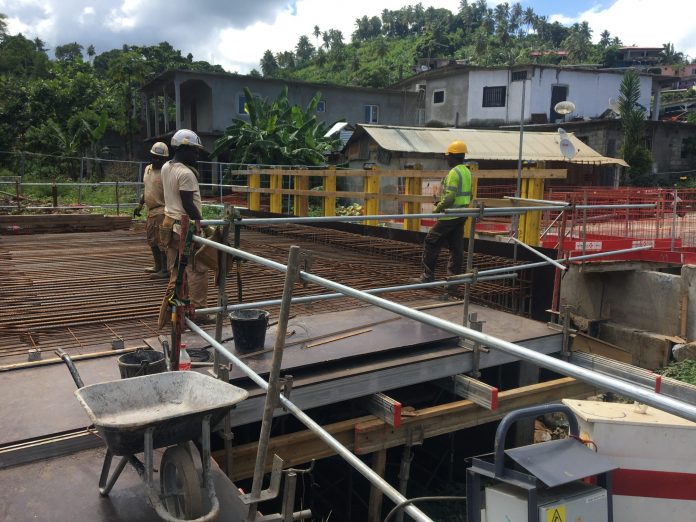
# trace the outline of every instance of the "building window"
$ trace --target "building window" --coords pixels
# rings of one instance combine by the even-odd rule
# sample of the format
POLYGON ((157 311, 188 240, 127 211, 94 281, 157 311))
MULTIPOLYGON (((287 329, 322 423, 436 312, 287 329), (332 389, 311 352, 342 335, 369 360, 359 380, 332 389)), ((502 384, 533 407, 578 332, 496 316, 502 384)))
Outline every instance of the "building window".
POLYGON ((321 100, 317 102, 316 111, 318 113, 325 113, 326 111, 326 104, 325 100, 321 100))
POLYGON ((444 103, 445 99, 445 91, 443 90, 438 90, 433 92, 433 103, 436 104, 440 104, 444 103))
POLYGON ((365 119, 365 123, 372 124, 377 124, 379 120, 379 105, 365 105, 364 108, 365 119))
POLYGON ((688 139, 682 139, 680 155, 680 158, 683 159, 687 158, 688 154, 688 139))
POLYGON ((606 156, 609 157, 614 157, 616 153, 616 140, 612 138, 607 140, 607 145, 606 156))
POLYGON ((495 87, 483 87, 483 100, 482 107, 505 107, 506 86, 497 86, 495 87))
MULTIPOLYGON (((246 100, 247 102, 246 97, 243 93, 238 96, 238 114, 242 115, 246 114, 245 108, 246 100)), ((260 95, 256 94, 253 94, 253 98, 256 100, 260 98, 260 95)))
POLYGON ((587 136, 577 136, 577 139, 586 145, 589 145, 589 137, 587 136))
POLYGON ((527 78, 527 72, 528 71, 525 70, 521 71, 513 71, 511 77, 511 81, 519 81, 526 80, 527 78))

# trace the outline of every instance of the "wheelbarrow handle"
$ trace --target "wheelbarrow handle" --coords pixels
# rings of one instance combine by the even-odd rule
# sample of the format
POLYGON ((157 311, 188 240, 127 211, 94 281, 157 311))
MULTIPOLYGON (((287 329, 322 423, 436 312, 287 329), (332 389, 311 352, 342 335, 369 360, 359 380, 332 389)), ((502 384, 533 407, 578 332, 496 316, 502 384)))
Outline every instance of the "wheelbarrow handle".
POLYGON ((63 350, 63 349, 59 348, 53 351, 65 362, 76 385, 79 390, 85 386, 74 363, 68 354, 63 350))

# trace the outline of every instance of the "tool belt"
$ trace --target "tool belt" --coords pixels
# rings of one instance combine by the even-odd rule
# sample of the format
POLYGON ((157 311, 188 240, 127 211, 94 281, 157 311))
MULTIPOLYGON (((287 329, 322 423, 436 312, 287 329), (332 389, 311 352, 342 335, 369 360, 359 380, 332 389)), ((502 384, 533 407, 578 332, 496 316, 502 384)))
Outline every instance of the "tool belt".
POLYGON ((171 240, 173 231, 173 226, 176 220, 166 215, 163 221, 159 228, 159 236, 160 242, 164 247, 168 246, 171 240))

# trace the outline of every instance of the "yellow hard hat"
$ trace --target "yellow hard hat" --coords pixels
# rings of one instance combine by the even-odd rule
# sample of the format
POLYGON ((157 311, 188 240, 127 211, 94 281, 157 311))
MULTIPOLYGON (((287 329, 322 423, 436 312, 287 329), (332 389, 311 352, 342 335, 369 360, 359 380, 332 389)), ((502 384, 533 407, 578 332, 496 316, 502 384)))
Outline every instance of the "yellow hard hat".
POLYGON ((468 150, 467 146, 463 141, 459 140, 455 140, 449 144, 447 150, 447 154, 467 154, 468 150))

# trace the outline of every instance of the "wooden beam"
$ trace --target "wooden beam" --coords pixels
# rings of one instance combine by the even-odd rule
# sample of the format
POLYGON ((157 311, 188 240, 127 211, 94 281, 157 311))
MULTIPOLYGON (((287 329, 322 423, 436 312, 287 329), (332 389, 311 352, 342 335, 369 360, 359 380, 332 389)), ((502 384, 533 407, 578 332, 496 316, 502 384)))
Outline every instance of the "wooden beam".
MULTIPOLYGON (((584 398, 596 392, 595 387, 568 377, 498 393, 498 410, 490 411, 467 400, 457 401, 416 411, 402 418, 400 428, 394 428, 372 415, 351 419, 323 427, 343 445, 357 454, 365 454, 405 444, 407 433, 415 431, 427 438, 499 420, 507 413, 515 409, 558 400, 562 398, 584 398)), ((309 430, 273 437, 269 443, 269 454, 277 453, 285 462, 285 466, 296 466, 334 455, 334 451, 309 430)), ((252 477, 256 456, 257 442, 233 447, 233 480, 252 477)), ((214 456, 220 463, 224 458, 224 451, 214 452, 214 456)), ((271 470, 271 462, 268 458, 267 471, 271 470)))
MULTIPOLYGON (((382 491, 372 484, 370 491, 368 513, 368 517, 367 522, 381 522, 382 518, 381 513, 382 511, 383 495, 382 491)), ((386 460, 387 454, 386 450, 381 450, 374 453, 372 457, 372 468, 380 477, 384 478, 386 466, 386 460)))

